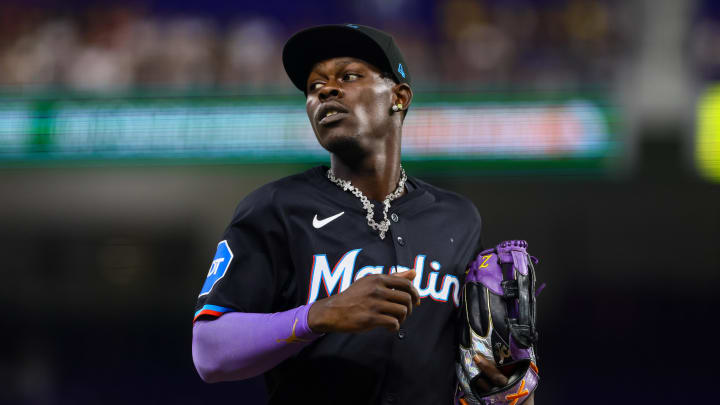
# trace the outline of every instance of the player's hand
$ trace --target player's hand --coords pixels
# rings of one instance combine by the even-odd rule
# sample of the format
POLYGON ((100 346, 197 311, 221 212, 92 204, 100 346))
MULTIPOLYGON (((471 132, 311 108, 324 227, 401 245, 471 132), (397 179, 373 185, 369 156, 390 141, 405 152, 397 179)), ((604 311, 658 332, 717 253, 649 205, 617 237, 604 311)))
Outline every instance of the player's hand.
MULTIPOLYGON (((508 376, 504 375, 495 365, 493 362, 479 355, 475 355, 473 359, 475 363, 479 368, 481 370, 480 377, 475 380, 476 386, 483 392, 487 392, 494 388, 503 387, 508 384, 508 376)), ((534 391, 523 404, 526 405, 534 405, 534 391)))
POLYGON ((394 331, 399 330, 401 324, 411 313, 414 306, 420 305, 420 297, 412 282, 415 277, 415 270, 387 275, 382 274, 366 276, 355 282, 343 292, 315 302, 311 307, 308 314, 308 324, 311 330, 316 333, 337 332, 359 332, 381 327, 394 331))

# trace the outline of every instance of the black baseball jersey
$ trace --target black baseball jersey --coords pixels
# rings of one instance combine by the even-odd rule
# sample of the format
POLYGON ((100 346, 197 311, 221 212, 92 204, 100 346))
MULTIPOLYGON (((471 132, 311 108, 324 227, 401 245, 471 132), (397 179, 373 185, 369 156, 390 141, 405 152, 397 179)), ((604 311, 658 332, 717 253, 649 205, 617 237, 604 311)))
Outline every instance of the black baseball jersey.
MULTIPOLYGON (((366 213, 358 198, 329 181, 326 176, 328 168, 323 166, 265 185, 247 196, 239 205, 224 235, 197 303, 196 316, 217 316, 230 311, 258 313, 280 312, 342 292, 356 280, 368 275, 415 269, 417 274, 414 282, 422 300, 396 334, 380 328, 362 333, 328 333, 266 373, 270 404, 304 403, 321 404, 452 404, 455 377, 454 366, 457 347, 456 319, 462 280, 467 265, 480 250, 481 220, 475 206, 466 198, 412 178, 408 180, 408 193, 392 202, 389 216, 392 222, 384 241, 367 224, 366 213)), ((375 202, 376 221, 382 219, 382 203, 375 202)))

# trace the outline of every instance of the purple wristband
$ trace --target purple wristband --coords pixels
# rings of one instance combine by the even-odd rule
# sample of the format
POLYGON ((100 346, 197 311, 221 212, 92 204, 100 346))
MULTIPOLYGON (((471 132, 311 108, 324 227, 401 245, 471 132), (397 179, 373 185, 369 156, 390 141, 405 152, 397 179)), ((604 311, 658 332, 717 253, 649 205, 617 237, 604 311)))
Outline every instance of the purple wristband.
POLYGON ((195 366, 202 379, 207 382, 239 380, 256 376, 270 369, 284 360, 296 354, 304 347, 322 335, 313 333, 306 322, 311 303, 283 312, 265 314, 255 313, 229 312, 214 320, 197 320, 193 327, 192 353, 195 366))

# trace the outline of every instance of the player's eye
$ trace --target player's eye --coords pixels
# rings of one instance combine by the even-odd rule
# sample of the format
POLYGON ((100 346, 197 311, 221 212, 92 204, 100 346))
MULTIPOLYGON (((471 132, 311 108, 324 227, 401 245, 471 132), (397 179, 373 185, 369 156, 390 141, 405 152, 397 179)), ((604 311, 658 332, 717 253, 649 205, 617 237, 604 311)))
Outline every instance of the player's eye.
POLYGON ((316 83, 311 83, 309 86, 309 91, 314 91, 318 89, 322 86, 322 83, 320 82, 314 82, 316 83))
POLYGON ((354 81, 360 78, 360 75, 353 73, 345 73, 343 77, 343 81, 354 81))

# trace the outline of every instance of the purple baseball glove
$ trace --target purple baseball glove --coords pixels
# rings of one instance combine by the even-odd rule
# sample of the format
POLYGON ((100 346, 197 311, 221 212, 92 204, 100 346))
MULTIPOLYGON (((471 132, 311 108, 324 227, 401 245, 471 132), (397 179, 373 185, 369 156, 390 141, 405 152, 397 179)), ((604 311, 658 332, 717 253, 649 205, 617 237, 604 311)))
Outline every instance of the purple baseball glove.
POLYGON ((535 348, 537 340, 536 322, 536 297, 534 265, 539 261, 527 253, 527 242, 520 240, 504 241, 494 248, 483 251, 469 267, 463 288, 461 308, 462 312, 459 352, 459 360, 456 366, 456 371, 460 384, 459 402, 470 404, 502 404, 515 405, 522 404, 535 390, 539 382, 535 348), (482 377, 482 373, 473 359, 476 354, 492 361, 508 378, 507 385, 483 391, 477 381, 482 377))

